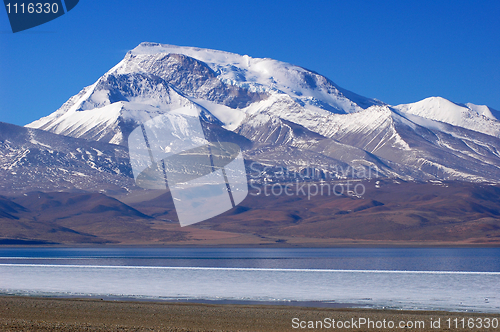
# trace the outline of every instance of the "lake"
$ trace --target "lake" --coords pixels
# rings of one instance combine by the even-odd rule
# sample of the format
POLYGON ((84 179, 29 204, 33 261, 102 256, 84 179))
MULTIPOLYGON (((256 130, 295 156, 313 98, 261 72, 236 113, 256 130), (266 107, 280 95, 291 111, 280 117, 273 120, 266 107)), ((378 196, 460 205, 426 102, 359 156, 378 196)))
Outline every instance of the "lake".
POLYGON ((0 294, 40 296, 82 296, 120 299, 240 302, 349 307, 490 312, 500 312, 500 248, 295 248, 287 249, 245 248, 0 248, 0 294))

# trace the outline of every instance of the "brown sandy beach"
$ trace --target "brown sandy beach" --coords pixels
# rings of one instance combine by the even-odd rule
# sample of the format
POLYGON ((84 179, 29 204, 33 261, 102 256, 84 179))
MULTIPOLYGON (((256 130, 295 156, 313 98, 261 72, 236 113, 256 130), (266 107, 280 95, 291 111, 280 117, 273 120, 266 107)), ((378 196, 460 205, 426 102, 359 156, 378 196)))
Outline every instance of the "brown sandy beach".
POLYGON ((498 331, 498 327, 489 329, 448 327, 446 321, 450 318, 452 323, 457 319, 459 323, 464 317, 466 322, 471 318, 476 322, 490 318, 500 319, 500 314, 457 313, 441 312, 347 309, 315 308, 284 306, 249 305, 222 305, 183 303, 105 301, 97 299, 66 299, 18 297, 0 296, 0 330, 5 331, 253 331, 308 331, 312 330, 361 331, 409 331, 413 330, 428 331, 498 331), (358 322, 363 319, 374 323, 386 321, 386 327, 391 320, 396 324, 395 328, 383 328, 360 326, 348 329, 342 328, 328 328, 324 324, 322 330, 318 324, 318 329, 293 328, 293 318, 299 318, 295 322, 305 321, 302 325, 308 325, 310 321, 327 321, 358 322), (398 328, 397 325, 402 321, 411 323, 402 324, 407 326, 418 321, 426 323, 424 328, 398 328), (440 320, 442 328, 431 328, 431 319, 435 322, 440 320))

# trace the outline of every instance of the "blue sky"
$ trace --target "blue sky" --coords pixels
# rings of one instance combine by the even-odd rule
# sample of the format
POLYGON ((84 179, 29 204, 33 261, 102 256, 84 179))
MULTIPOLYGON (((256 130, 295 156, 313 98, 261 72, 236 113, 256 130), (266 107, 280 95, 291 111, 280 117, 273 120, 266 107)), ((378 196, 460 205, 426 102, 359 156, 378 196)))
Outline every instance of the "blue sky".
POLYGON ((70 12, 55 20, 24 32, 12 34, 4 8, 0 8, 0 121, 23 125, 55 111, 70 97, 92 83, 123 58, 127 50, 144 41, 211 48, 259 57, 268 57, 302 66, 324 75, 343 87, 365 96, 379 99, 393 105, 418 101, 429 96, 441 96, 459 103, 469 102, 488 105, 500 111, 500 1, 320 1, 228 1, 152 0, 144 1, 108 0, 104 1, 80 0, 79 4, 70 12))

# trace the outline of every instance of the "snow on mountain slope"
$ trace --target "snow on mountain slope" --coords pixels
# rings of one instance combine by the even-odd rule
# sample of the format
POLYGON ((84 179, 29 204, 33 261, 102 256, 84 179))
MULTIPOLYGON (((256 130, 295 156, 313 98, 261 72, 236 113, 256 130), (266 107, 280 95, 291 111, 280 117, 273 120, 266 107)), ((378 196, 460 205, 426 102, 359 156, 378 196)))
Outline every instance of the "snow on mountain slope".
POLYGON ((477 105, 470 103, 466 103, 465 106, 480 115, 482 115, 490 119, 496 120, 500 120, 497 116, 492 113, 499 113, 485 105, 477 105))
POLYGON ((395 106, 394 108, 405 114, 415 115, 423 118, 441 122, 491 135, 496 137, 500 137, 500 121, 493 115, 491 110, 487 106, 468 103, 464 105, 456 104, 446 99, 439 97, 430 97, 418 102, 410 104, 403 104, 395 106))
MULTIPOLYGON (((374 169, 378 169, 381 175, 391 175, 395 173, 401 178, 425 180, 436 179, 478 181, 498 181, 500 177, 500 139, 463 128, 407 114, 400 115, 387 106, 374 106, 360 112, 349 114, 335 114, 307 116, 305 111, 290 101, 269 106, 267 110, 254 113, 241 127, 239 133, 255 141, 262 141, 275 145, 285 144, 320 153, 325 157, 350 163, 355 160, 364 164, 372 163, 374 169), (304 128, 325 138, 324 140, 312 139, 301 142, 298 137, 294 137, 293 131, 286 128, 286 121, 301 124, 304 128), (367 154, 362 157, 353 155, 354 147, 367 154), (323 150, 316 148, 328 143, 329 149, 323 150), (378 158, 373 161, 371 156, 378 158), (283 113, 282 109, 289 110, 283 113)), ((315 160, 320 160, 316 155, 315 160)))
MULTIPOLYGON (((434 179, 460 179, 470 181, 497 181, 500 177, 500 155, 498 149, 500 142, 498 138, 439 122, 434 122, 437 126, 428 126, 430 120, 411 115, 401 115, 392 111, 391 107, 383 106, 374 106, 354 114, 331 114, 323 118, 317 116, 315 125, 307 123, 311 128, 316 128, 315 132, 348 146, 357 148, 379 158, 375 164, 382 174, 397 173, 404 178, 425 180, 434 179)), ((321 152, 327 156, 334 157, 341 160, 348 160, 339 157, 339 152, 348 155, 345 149, 340 148, 336 151, 321 152)), ((308 149, 316 150, 311 145, 308 149)), ((252 132, 246 127, 246 132, 252 132)), ((249 121, 247 126, 253 122, 249 121)))
MULTIPOLYGON (((184 47, 153 43, 142 43, 129 53, 129 57, 137 57, 144 60, 134 63, 135 67, 120 65, 114 68, 118 71, 134 71, 143 69, 149 71, 148 63, 155 62, 165 54, 182 54, 199 60, 205 63, 218 74, 218 78, 223 82, 233 86, 237 86, 257 92, 275 92, 287 94, 300 103, 307 107, 318 108, 338 113, 349 113, 356 112, 373 105, 384 104, 379 101, 363 97, 339 87, 325 77, 304 68, 268 58, 254 58, 227 52, 190 47, 184 47)), ((126 57, 123 62, 128 62, 126 57)))
POLYGON ((48 116, 26 126, 46 130, 59 134, 125 145, 127 136, 133 128, 155 114, 160 114, 174 108, 188 105, 199 108, 210 121, 220 121, 227 130, 235 130, 244 120, 247 113, 253 113, 260 102, 269 99, 283 98, 291 100, 299 105, 302 112, 299 117, 303 119, 335 113, 355 113, 364 109, 343 94, 350 96, 364 107, 380 103, 339 88, 323 76, 296 66, 270 59, 257 59, 225 52, 203 49, 146 43, 142 43, 95 83, 68 100, 60 109, 48 116))
POLYGON ((173 108, 188 106, 196 107, 191 101, 181 95, 165 82, 155 76, 136 73, 137 74, 119 75, 106 74, 94 84, 82 90, 77 96, 73 97, 54 113, 30 124, 26 127, 42 129, 63 135, 107 142, 117 144, 123 144, 126 140, 128 135, 137 124, 148 120, 156 114, 160 114, 173 108))
POLYGON ((26 128, 0 122, 0 191, 4 193, 23 192, 35 190, 66 190, 70 189, 89 190, 101 190, 124 191, 134 185, 128 154, 125 147, 99 142, 73 138, 55 134, 41 130, 26 128))
POLYGON ((391 108, 386 106, 374 106, 360 112, 349 114, 334 114, 299 117, 308 114, 291 100, 278 99, 273 103, 267 100, 260 103, 268 103, 267 108, 263 108, 249 116, 237 132, 253 141, 265 143, 272 146, 259 150, 260 155, 254 152, 247 152, 251 158, 268 164, 282 162, 287 165, 306 164, 308 158, 319 166, 328 168, 329 163, 342 162, 351 165, 364 165, 376 170, 382 176, 392 176, 396 174, 405 179, 417 179, 424 180, 437 179, 477 181, 495 181, 500 178, 500 156, 497 149, 500 145, 500 139, 439 122, 434 122, 438 127, 427 126, 430 120, 411 115, 403 116, 393 112, 391 108), (297 152, 290 151, 290 158, 284 158, 283 145, 295 147, 307 152, 307 157, 297 158, 297 152), (279 157, 273 158, 271 151, 275 152, 279 157), (297 124, 304 127, 300 130, 296 130, 297 124), (282 112, 283 108, 289 112, 282 112), (305 130, 308 134, 302 135, 305 130))
POLYGON ((500 181, 500 122, 496 119, 497 112, 486 107, 470 104, 460 105, 438 97, 429 98, 417 103, 392 107, 374 99, 366 98, 341 88, 323 76, 303 68, 271 59, 261 59, 214 50, 149 43, 141 43, 95 83, 71 98, 56 112, 26 126, 43 129, 58 134, 117 144, 126 145, 128 135, 137 126, 155 116, 179 107, 196 108, 201 116, 205 132, 212 139, 238 142, 244 145, 245 157, 266 165, 284 165, 292 167, 314 163, 319 167, 327 167, 331 164, 354 165, 375 169, 383 176, 422 180, 437 179, 456 179, 470 181, 500 181))

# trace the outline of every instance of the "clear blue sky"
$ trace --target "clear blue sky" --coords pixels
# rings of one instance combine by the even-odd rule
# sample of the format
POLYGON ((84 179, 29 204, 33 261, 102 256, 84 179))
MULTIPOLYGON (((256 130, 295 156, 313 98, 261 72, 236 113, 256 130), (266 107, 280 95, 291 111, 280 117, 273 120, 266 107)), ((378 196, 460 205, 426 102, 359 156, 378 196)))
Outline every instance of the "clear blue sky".
POLYGON ((417 101, 430 96, 441 96, 459 103, 469 102, 488 105, 500 111, 500 1, 400 1, 285 1, 149 0, 145 1, 107 0, 80 0, 79 4, 67 14, 55 20, 24 32, 12 34, 4 8, 0 8, 0 121, 23 125, 55 111, 70 97, 92 83, 124 57, 126 51, 145 41, 218 49, 258 57, 268 57, 299 65, 323 74, 341 86, 364 96, 376 98, 393 105, 417 101))

